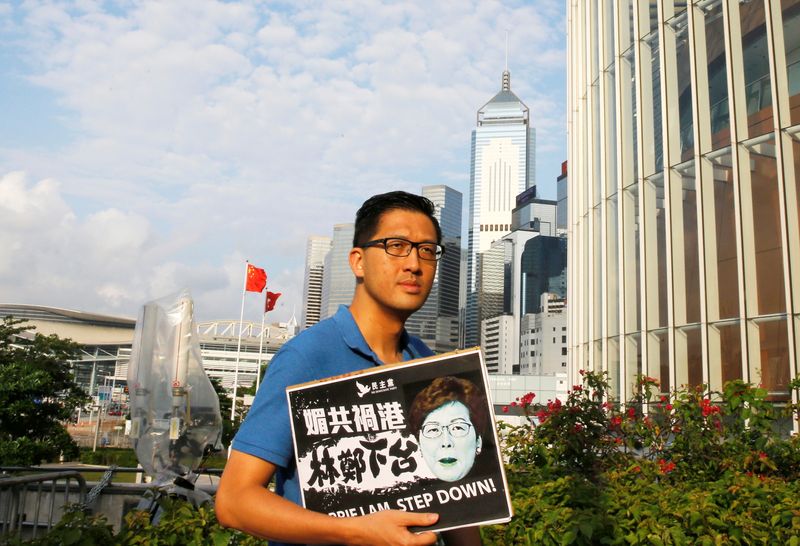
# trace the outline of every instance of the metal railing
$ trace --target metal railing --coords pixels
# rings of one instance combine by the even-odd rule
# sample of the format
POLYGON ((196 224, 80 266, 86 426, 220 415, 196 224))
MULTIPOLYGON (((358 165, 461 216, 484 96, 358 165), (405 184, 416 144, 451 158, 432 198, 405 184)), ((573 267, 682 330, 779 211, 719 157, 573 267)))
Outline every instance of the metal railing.
POLYGON ((57 521, 56 514, 60 514, 63 507, 71 502, 84 503, 86 495, 86 480, 77 470, 70 470, 12 477, 0 477, 0 536, 7 536, 15 534, 20 537, 24 526, 31 529, 32 538, 36 538, 39 528, 50 530, 57 521), (56 500, 63 486, 63 503, 56 505, 56 500), (26 508, 33 509, 33 516, 29 520, 26 508), (41 508, 44 503, 49 507, 43 514, 41 508), (77 498, 70 499, 71 492, 77 493, 77 498), (40 516, 44 514, 44 519, 40 522, 40 516))

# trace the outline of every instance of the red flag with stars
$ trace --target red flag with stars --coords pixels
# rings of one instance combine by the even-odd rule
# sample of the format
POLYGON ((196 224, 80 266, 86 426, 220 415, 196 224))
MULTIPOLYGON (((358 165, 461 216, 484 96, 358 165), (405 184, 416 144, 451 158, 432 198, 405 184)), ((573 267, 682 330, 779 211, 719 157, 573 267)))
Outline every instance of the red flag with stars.
POLYGON ((249 263, 247 267, 246 291, 262 292, 266 286, 267 280, 267 275, 264 269, 258 268, 249 263))
POLYGON ((281 295, 281 293, 278 293, 267 291, 266 297, 265 308, 265 313, 273 310, 278 299, 281 295))

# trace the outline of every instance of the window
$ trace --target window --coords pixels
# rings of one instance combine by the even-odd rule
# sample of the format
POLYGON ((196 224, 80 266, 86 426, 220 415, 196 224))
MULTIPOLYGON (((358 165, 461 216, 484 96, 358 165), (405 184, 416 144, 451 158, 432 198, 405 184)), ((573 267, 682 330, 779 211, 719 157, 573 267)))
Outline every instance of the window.
POLYGON ((562 335, 562 343, 566 344, 567 342, 567 338, 566 340, 567 336, 566 335, 562 335))
POLYGON ((566 347, 562 347, 562 355, 566 356, 567 354, 567 349, 566 347))

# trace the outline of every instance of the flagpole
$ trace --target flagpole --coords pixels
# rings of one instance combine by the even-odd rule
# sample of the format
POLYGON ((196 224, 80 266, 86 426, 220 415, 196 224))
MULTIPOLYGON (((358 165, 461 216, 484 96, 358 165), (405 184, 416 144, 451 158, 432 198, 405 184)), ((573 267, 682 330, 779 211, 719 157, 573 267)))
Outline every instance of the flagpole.
POLYGON ((241 306, 237 347, 237 353, 235 365, 235 369, 233 391, 233 396, 230 420, 233 422, 235 417, 235 409, 237 396, 238 378, 240 359, 242 328, 244 305, 247 283, 247 275, 249 260, 246 260, 245 272, 243 285, 241 306))
POLYGON ((256 381, 256 394, 260 386, 260 373, 262 361, 262 352, 264 333, 266 310, 265 310, 262 316, 261 328, 259 350, 258 365, 256 381))

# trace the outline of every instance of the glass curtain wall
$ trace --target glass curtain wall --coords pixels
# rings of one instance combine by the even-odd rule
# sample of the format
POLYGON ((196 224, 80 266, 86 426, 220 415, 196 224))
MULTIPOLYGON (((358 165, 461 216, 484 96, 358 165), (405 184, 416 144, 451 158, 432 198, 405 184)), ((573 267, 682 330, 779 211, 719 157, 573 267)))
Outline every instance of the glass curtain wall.
POLYGON ((568 1, 569 91, 569 245, 570 273, 570 350, 573 374, 586 367, 608 371, 616 397, 631 396, 639 373, 659 378, 663 392, 685 385, 706 385, 717 391, 726 381, 741 379, 767 387, 771 399, 780 403, 790 401, 788 382, 800 372, 800 66, 800 0, 667 0, 568 1))

